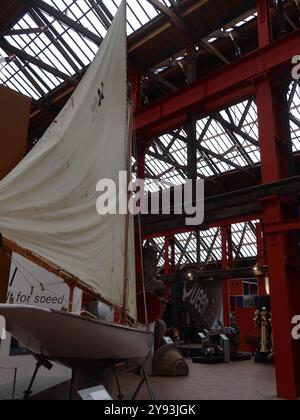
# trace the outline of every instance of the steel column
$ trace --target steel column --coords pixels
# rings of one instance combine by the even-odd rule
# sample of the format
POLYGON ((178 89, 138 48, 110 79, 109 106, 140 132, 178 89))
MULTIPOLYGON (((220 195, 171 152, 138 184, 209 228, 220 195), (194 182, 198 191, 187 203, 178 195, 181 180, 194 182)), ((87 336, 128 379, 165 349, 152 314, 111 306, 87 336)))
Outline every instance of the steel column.
POLYGON ((140 109, 141 103, 141 94, 140 87, 141 89, 140 80, 140 75, 138 71, 132 66, 129 66, 128 71, 128 77, 130 82, 131 88, 131 99, 133 110, 134 113, 138 111, 140 109))
POLYGON ((166 278, 166 280, 164 284, 164 298, 165 302, 169 302, 170 292, 170 287, 169 278, 170 276, 175 274, 176 267, 175 264, 175 240, 174 236, 167 236, 165 237, 164 248, 164 274, 166 278))
MULTIPOLYGON (((188 122, 186 126, 185 130, 187 134, 187 165, 188 179, 194 182, 196 181, 198 176, 197 159, 197 119, 195 113, 188 113, 188 122)), ((196 197, 193 197, 194 201, 196 197)))
MULTIPOLYGON (((221 229, 222 251, 222 270, 234 269, 233 250, 232 237, 231 226, 223 226, 221 229)), ((222 283, 223 291, 223 301, 224 323, 225 326, 230 326, 230 301, 229 288, 230 280, 227 278, 223 280, 223 285, 222 283)))
MULTIPOLYGON (((273 329, 273 333, 276 356, 276 375, 278 396, 282 398, 291 399, 296 399, 300 392, 300 372, 299 365, 300 343, 293 341, 291 334, 291 320, 294 315, 299 313, 299 300, 300 294, 298 273, 293 266, 291 258, 288 243, 296 249, 294 238, 283 231, 266 235, 267 263, 269 267, 269 274, 271 294, 273 329)), ((279 197, 272 197, 263 201, 264 213, 264 223, 270 223, 282 220, 283 213, 281 203, 279 197)))
MULTIPOLYGON (((293 259, 292 249, 296 250, 296 243, 292 234, 283 231, 266 235, 267 262, 269 267, 269 274, 271 293, 273 328, 273 333, 276 356, 276 375, 278 397, 295 400, 300 393, 300 375, 299 362, 300 344, 293 341, 291 334, 291 321, 294 309, 298 315, 300 290, 297 272, 289 264, 293 259)), ((283 99, 286 92, 284 86, 279 84, 274 87, 269 74, 264 74, 261 78, 256 80, 257 101, 261 157, 261 171, 262 183, 268 183, 277 181, 290 175, 292 168, 289 155, 290 132, 287 120, 287 110, 283 103, 283 99)), ((291 199, 286 207, 281 199, 275 195, 262 200, 263 210, 263 221, 264 225, 280 223, 286 218, 292 217, 295 213, 295 208, 291 199)), ((268 16, 269 4, 268 0, 257 0, 258 10, 258 28, 260 47, 268 45, 272 37, 268 16)))
POLYGON ((272 40, 271 18, 270 11, 270 5, 269 0, 257 0, 258 23, 258 35, 259 47, 263 47, 267 45, 269 45, 272 40))
POLYGON ((257 92, 256 99, 257 97, 258 117, 259 130, 261 145, 260 149, 261 157, 261 172, 263 183, 270 183, 281 179, 281 171, 278 152, 275 126, 273 117, 274 117, 272 90, 271 81, 267 78, 257 83, 257 92))
MULTIPOLYGON (((259 268, 266 266, 265 249, 263 231, 263 227, 261 222, 259 222, 256 226, 257 249, 258 258, 257 259, 257 264, 259 268)), ((256 276, 258 281, 259 295, 259 296, 263 296, 266 295, 266 291, 265 274, 257 274, 256 276)))
MULTIPOLYGON (((197 117, 196 113, 191 111, 192 112, 188 112, 188 120, 185 129, 187 136, 187 171, 188 179, 193 181, 193 201, 196 201, 196 183, 198 176, 197 151, 197 117)), ((197 58, 196 51, 192 48, 188 48, 187 51, 188 55, 187 64, 187 84, 190 85, 196 80, 197 76, 197 58)))

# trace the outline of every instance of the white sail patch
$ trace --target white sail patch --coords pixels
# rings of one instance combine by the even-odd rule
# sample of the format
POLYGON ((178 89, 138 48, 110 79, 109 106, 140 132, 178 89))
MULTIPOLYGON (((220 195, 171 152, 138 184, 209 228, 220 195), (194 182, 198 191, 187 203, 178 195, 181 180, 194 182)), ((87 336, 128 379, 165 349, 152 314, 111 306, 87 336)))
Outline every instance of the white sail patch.
POLYGON ((6 321, 4 317, 2 316, 0 316, 0 340, 5 340, 6 338, 6 321))

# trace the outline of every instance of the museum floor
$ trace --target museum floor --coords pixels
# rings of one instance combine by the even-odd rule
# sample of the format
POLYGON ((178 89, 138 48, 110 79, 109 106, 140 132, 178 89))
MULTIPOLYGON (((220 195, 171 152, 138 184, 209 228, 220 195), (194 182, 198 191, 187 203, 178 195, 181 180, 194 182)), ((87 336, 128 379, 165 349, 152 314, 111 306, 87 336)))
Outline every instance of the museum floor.
MULTIPOLYGON (((214 365, 202 365, 189 363, 191 372, 189 377, 173 378, 155 377, 151 377, 150 381, 157 400, 161 401, 220 400, 276 400, 275 371, 274 366, 268 365, 259 365, 251 361, 237 363, 214 365)), ((126 400, 130 400, 140 381, 140 376, 132 374, 120 377, 121 388, 126 400)), ((37 395, 34 399, 64 400, 69 398, 69 385, 66 386, 62 385, 54 388, 48 392, 37 395)), ((144 385, 139 395, 138 400, 149 400, 149 395, 144 385)), ((114 399, 117 399, 117 389, 113 394, 114 399)))
MULTIPOLYGON (((232 363, 229 365, 224 364, 212 366, 193 364, 191 366, 191 375, 187 378, 160 378, 154 377, 149 379, 158 400, 265 400, 272 400, 276 399, 275 375, 275 370, 273 366, 265 365, 258 365, 251 361, 245 362, 232 363)), ((134 376, 121 377, 122 388, 127 397, 133 392, 134 388, 139 383, 139 377, 134 376)), ((141 393, 139 399, 148 399, 147 391, 144 387, 141 393)))

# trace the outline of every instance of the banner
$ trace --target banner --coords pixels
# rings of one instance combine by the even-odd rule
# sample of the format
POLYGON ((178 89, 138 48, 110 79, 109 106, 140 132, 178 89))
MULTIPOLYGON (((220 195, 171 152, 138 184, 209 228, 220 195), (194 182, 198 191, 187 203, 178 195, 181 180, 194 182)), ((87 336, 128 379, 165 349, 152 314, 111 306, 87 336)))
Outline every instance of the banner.
POLYGON ((191 319, 199 329, 212 329, 217 322, 222 320, 223 305, 222 296, 222 280, 204 280, 200 282, 190 281, 185 282, 183 293, 183 301, 186 309, 191 319))

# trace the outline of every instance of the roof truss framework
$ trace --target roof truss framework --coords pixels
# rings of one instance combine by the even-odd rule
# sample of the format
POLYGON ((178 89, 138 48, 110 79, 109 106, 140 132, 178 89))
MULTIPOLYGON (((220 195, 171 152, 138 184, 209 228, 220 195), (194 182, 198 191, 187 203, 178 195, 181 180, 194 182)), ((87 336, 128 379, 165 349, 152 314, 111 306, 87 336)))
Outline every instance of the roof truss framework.
POLYGON ((289 94, 290 116, 291 131, 292 135, 293 146, 294 152, 299 151, 300 147, 300 82, 295 81, 291 84, 289 94))
MULTIPOLYGON (((199 176, 208 177, 219 175, 234 169, 253 171, 252 165, 260 163, 257 115, 255 100, 253 98, 220 113, 198 121, 197 126, 199 151, 198 168, 199 176), (237 143, 232 135, 237 135, 238 140, 241 144, 237 143)), ((147 157, 147 167, 151 169, 152 174, 166 171, 163 176, 168 182, 177 185, 185 182, 187 170, 186 164, 187 158, 187 140, 186 135, 183 128, 154 140, 147 157)), ((244 258, 252 258, 257 256, 257 247, 255 222, 249 222, 232 225, 232 234, 234 258, 235 264, 244 258)), ((205 266, 211 263, 219 263, 222 257, 221 234, 219 229, 214 228, 200 233, 201 262, 205 266)), ((300 152, 300 83, 296 81, 291 83, 288 95, 290 110, 290 123, 294 152, 300 152)), ((197 245, 196 234, 183 233, 176 236, 176 265, 197 264, 197 245)), ((159 238, 154 240, 160 251, 160 266, 164 265, 164 238, 159 238)), ((150 191, 157 191, 157 186, 148 179, 147 184, 150 191)))
MULTIPOLYGON (((113 19, 121 0, 20 0, 24 5, 26 13, 13 27, 2 34, 6 42, 16 48, 15 53, 24 52, 38 60, 44 70, 49 63, 46 56, 53 54, 52 70, 48 66, 44 78, 49 77, 48 70, 51 75, 58 76, 53 70, 57 67, 61 73, 58 79, 53 79, 48 89, 42 86, 45 94, 49 93, 63 81, 60 76, 66 74, 73 76, 80 73, 92 60, 113 19), (47 37, 49 42, 44 42, 47 37)), ((174 30, 183 40, 183 49, 192 48, 197 44, 197 54, 204 50, 215 56, 224 64, 231 62, 214 46, 214 41, 226 37, 232 40, 234 46, 236 42, 234 38, 239 28, 255 19, 257 14, 251 8, 254 3, 249 0, 245 3, 245 10, 237 11, 234 20, 203 38, 203 28, 198 34, 190 30, 186 18, 189 14, 188 10, 195 10, 206 5, 207 1, 173 0, 127 0, 128 12, 128 35, 132 34, 158 16, 165 16, 174 30), (186 9, 185 3, 191 6, 186 9), (244 13, 238 18, 239 13, 244 13)), ((145 77, 165 92, 175 90, 176 86, 162 76, 161 69, 167 69, 170 65, 181 66, 184 72, 187 65, 184 54, 180 53, 173 57, 174 61, 167 59, 166 66, 156 65, 151 69, 143 69, 145 77)), ((43 97, 41 91, 28 79, 29 85, 27 89, 18 78, 21 69, 14 66, 9 62, 1 82, 36 99, 43 97)), ((26 68, 27 62, 24 56, 20 58, 26 68)), ((1 55, 10 53, 2 49, 0 49, 1 55)), ((35 81, 39 84, 39 78, 35 81)))
MULTIPOLYGON (((37 100, 47 95, 64 81, 69 81, 73 84, 72 77, 79 75, 90 63, 94 57, 113 19, 121 0, 22 0, 26 10, 25 15, 10 29, 0 32, 0 56, 6 57, 0 68, 0 83, 20 92, 37 100)), ((159 14, 150 3, 139 0, 128 0, 128 34, 132 33, 159 14)), ((168 1, 162 0, 166 8, 171 5, 168 1)))
MULTIPOLYGON (((91 61, 108 29, 121 0, 23 0, 27 12, 11 29, 0 32, 0 53, 4 59, 0 61, 0 82, 35 99, 47 98, 48 94, 65 80, 72 84, 77 84, 76 75, 80 74, 91 61)), ((198 141, 198 176, 212 181, 221 178, 222 174, 235 170, 244 171, 255 179, 256 173, 255 168, 260 162, 256 105, 253 97, 249 100, 198 121, 197 125, 198 141)), ((147 187, 153 192, 159 188, 152 180, 157 179, 174 184, 183 184, 187 176, 187 135, 182 128, 154 140, 146 159, 147 187)), ((174 28, 187 38, 191 36, 180 11, 181 1, 149 0, 129 0, 128 15, 128 33, 130 34, 160 14, 166 15, 174 28)), ((241 17, 200 40, 198 54, 202 53, 204 49, 225 65, 229 62, 228 57, 215 48, 215 40, 230 38, 237 53, 239 52, 238 37, 239 28, 256 19, 256 13, 250 10, 241 17)), ((165 79, 165 73, 174 67, 179 67, 185 76, 187 64, 185 55, 181 53, 145 72, 145 77, 166 93, 177 89, 176 85, 165 79)), ((300 102, 299 85, 295 81, 290 88, 289 97, 292 138, 295 153, 300 150, 300 102)), ((202 247, 207 254, 203 256, 204 262, 221 258, 218 251, 218 232, 214 232, 211 238, 201 238, 202 247)), ((180 262, 194 260, 193 236, 188 243, 184 242, 184 237, 177 237, 176 242, 180 262), (188 252, 190 256, 186 258, 188 252)), ((246 255, 244 245, 248 230, 243 226, 236 235, 235 244, 236 260, 246 255)), ((293 28, 293 21, 285 14, 286 22, 293 28)))
MULTIPOLYGON (((254 174, 253 167, 260 162, 256 105, 254 99, 249 100, 221 112, 216 115, 203 119, 197 122, 198 146, 198 176, 209 180, 210 177, 219 176, 224 173, 234 169, 241 170, 254 174)), ((175 184, 182 184, 186 178, 187 170, 187 145, 188 139, 185 131, 182 129, 169 134, 154 140, 152 145, 149 150, 147 157, 147 167, 151 169, 153 173, 160 173, 168 171, 164 178, 169 181, 175 184)))
MULTIPOLYGON (((198 177, 211 180, 217 177, 221 178, 222 174, 235 170, 246 172, 255 179, 257 175, 255 169, 260 162, 258 127, 256 104, 254 98, 250 99, 197 122, 198 148, 198 177)), ((183 184, 187 178, 187 134, 182 128, 173 132, 153 140, 146 158, 147 168, 151 170, 152 174, 157 174, 156 179, 161 179, 161 173, 165 174, 162 179, 174 185, 183 184)), ((294 152, 300 152, 300 91, 299 82, 291 82, 288 97, 290 108, 290 122, 294 152)), ((157 191, 157 187, 148 180, 147 184, 150 191, 157 191)))
MULTIPOLYGON (((256 220, 251 222, 243 223, 232 225, 233 255, 236 266, 241 259, 257 258, 257 241, 255 229, 256 220)), ((222 257, 221 232, 220 228, 213 228, 199 233, 200 243, 200 261, 203 268, 207 267, 208 264, 215 264, 217 267, 221 261, 222 257)), ((197 235, 194 231, 175 235, 175 259, 177 267, 181 267, 185 265, 194 265, 198 263, 197 250, 197 235)), ((163 268, 164 262, 164 237, 151 239, 150 243, 158 249, 159 262, 159 266, 163 268)))

